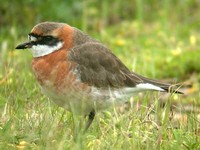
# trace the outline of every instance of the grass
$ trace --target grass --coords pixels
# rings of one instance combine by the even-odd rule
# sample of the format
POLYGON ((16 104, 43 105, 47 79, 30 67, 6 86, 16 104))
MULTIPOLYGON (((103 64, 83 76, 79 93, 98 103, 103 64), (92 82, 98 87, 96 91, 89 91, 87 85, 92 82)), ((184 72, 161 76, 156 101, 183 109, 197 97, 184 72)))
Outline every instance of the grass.
POLYGON ((149 77, 171 80, 178 82, 186 81, 190 83, 191 87, 185 89, 186 95, 169 95, 153 93, 148 93, 136 97, 122 107, 112 108, 103 112, 98 113, 92 125, 86 134, 78 134, 76 143, 74 140, 75 129, 74 128, 75 116, 52 103, 48 98, 42 95, 30 69, 31 55, 28 51, 15 51, 13 47, 25 39, 18 38, 15 27, 9 33, 15 32, 2 41, 0 66, 1 64, 0 81, 0 145, 0 149, 102 149, 200 149, 199 107, 200 103, 199 83, 200 79, 199 72, 200 65, 198 59, 200 56, 198 44, 200 38, 195 29, 188 28, 186 29, 179 24, 167 30, 158 22, 143 24, 142 29, 137 21, 131 22, 130 21, 114 26, 105 28, 98 35, 90 31, 89 33, 100 40, 113 50, 113 51, 129 68, 149 77), (187 111, 187 106, 191 107, 187 111), (189 77, 193 74, 192 78, 189 77))

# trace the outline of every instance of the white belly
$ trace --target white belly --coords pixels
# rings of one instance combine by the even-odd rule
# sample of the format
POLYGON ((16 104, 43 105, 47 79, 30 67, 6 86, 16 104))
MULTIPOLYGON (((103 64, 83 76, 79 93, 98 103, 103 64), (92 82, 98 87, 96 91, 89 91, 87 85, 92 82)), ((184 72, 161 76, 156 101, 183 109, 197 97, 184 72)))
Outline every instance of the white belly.
POLYGON ((48 88, 44 87, 41 87, 43 93, 56 103, 58 105, 68 110, 76 113, 87 114, 91 112, 93 110, 100 110, 105 109, 110 106, 121 104, 127 101, 134 95, 142 91, 145 91, 142 89, 134 88, 110 89, 112 88, 107 89, 103 89, 97 88, 92 87, 90 91, 89 92, 73 91, 69 89, 66 89, 65 92, 59 92, 53 89, 48 88))

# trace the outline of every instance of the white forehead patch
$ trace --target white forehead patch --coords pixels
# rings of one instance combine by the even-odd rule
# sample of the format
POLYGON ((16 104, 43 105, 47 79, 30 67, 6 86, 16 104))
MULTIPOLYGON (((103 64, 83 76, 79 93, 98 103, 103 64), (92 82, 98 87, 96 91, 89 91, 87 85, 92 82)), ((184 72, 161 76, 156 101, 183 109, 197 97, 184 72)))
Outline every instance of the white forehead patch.
POLYGON ((58 42, 57 44, 53 46, 43 45, 34 45, 30 48, 32 53, 33 57, 39 57, 47 55, 51 53, 60 49, 61 47, 62 49, 63 43, 64 42, 58 42))
POLYGON ((33 36, 29 35, 28 36, 28 40, 33 41, 37 41, 37 38, 33 36))

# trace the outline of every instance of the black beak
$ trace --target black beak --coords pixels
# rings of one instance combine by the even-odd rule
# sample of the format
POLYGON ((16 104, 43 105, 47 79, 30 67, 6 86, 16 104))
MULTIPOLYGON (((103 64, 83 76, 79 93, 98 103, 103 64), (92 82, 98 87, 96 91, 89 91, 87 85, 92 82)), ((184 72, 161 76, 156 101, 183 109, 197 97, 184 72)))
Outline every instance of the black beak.
POLYGON ((33 42, 29 41, 30 42, 26 42, 18 45, 15 49, 24 49, 31 48, 33 46, 33 42))

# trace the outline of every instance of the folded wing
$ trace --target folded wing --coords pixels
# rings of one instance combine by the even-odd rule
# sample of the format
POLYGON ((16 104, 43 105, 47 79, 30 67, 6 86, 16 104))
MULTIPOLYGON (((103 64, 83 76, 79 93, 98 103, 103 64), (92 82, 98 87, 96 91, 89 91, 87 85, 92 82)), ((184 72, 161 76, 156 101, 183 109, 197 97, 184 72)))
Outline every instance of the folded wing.
POLYGON ((80 74, 80 80, 85 83, 91 86, 98 88, 111 88, 130 87, 137 88, 143 90, 151 90, 162 91, 180 93, 182 92, 175 90, 177 89, 170 88, 173 86, 170 84, 163 83, 161 82, 156 80, 150 79, 147 78, 132 72, 113 54, 107 47, 97 42, 89 42, 75 47, 70 51, 69 55, 69 59, 77 64, 76 68, 78 73, 80 74))

